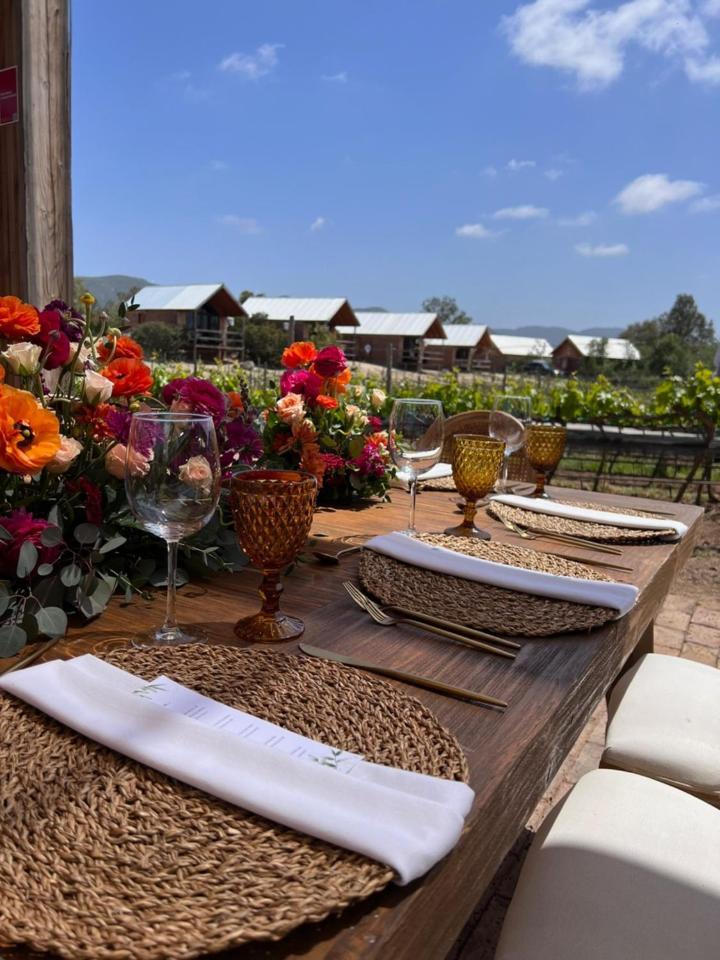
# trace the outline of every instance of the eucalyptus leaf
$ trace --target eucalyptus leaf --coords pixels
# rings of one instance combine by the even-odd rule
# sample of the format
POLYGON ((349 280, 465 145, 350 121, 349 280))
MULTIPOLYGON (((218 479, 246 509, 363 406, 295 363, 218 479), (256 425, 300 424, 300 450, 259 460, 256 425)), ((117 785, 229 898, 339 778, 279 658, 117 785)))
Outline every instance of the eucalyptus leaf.
POLYGON ((47 607, 38 611, 35 616, 38 626, 40 632, 49 637, 57 637, 64 636, 67 629, 67 616, 64 610, 58 607, 47 607))
POLYGON ((10 603, 10 593, 7 586, 4 582, 0 581, 0 617, 4 614, 8 608, 10 603))
POLYGON ((124 536, 116 536, 107 541, 100 547, 99 552, 101 554, 106 554, 128 542, 124 536))
POLYGON ((91 545, 96 541, 100 533, 99 529, 96 525, 88 523, 81 523, 74 529, 73 533, 76 540, 83 545, 91 545))
POLYGON ((27 634, 22 628, 15 624, 8 624, 0 628, 0 657, 9 657, 14 655, 20 651, 27 641, 27 634))
POLYGON ((25 541, 22 545, 19 553, 16 571, 19 578, 26 578, 34 569, 38 560, 38 552, 36 546, 30 541, 25 541))
POLYGON ((52 507, 48 513, 48 521, 56 527, 61 528, 62 526, 62 519, 59 507, 57 504, 52 507))
POLYGON ((11 542, 13 540, 13 536, 0 524, 0 540, 7 542, 11 542))
POLYGON ((72 563, 62 568, 60 572, 60 579, 65 587, 72 587, 77 586, 82 578, 82 571, 79 565, 72 563))
POLYGON ((54 568, 52 563, 42 563, 37 567, 37 572, 39 576, 46 576, 52 573, 54 568))
POLYGON ((56 526, 49 526, 43 530, 40 536, 40 540, 43 546, 50 547, 58 545, 62 542, 62 531, 56 526))

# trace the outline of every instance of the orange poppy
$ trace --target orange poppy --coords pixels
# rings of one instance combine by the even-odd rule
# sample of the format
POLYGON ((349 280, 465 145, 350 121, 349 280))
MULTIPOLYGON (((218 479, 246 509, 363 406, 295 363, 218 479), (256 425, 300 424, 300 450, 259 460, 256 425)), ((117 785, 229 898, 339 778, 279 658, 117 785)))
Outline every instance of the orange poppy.
POLYGON ((297 420, 292 423, 292 431, 293 437, 303 445, 317 441, 317 432, 311 420, 307 418, 301 421, 297 420))
POLYGON ((5 369, 3 365, 0 364, 0 384, 1 384, 5 381, 6 375, 5 369))
POLYGON ((344 371, 336 377, 330 378, 327 382, 326 386, 328 394, 335 396, 346 393, 347 385, 351 379, 352 374, 350 368, 346 367, 344 371))
POLYGON ((338 400, 333 397, 321 394, 316 397, 315 402, 316 405, 324 409, 331 410, 338 407, 338 400))
POLYGON ((59 421, 53 412, 42 407, 31 393, 3 385, 0 395, 0 468, 16 474, 35 474, 54 458, 61 445, 59 421))
POLYGON ((300 468, 316 476, 319 485, 321 487, 326 465, 321 455, 319 445, 315 443, 308 443, 303 446, 300 462, 300 468))
POLYGON ((296 341, 284 350, 281 358, 281 362, 284 367, 292 369, 305 366, 313 362, 317 355, 317 350, 315 346, 312 342, 296 341))
POLYGON ((112 361, 100 371, 101 375, 112 381, 113 385, 112 396, 129 396, 149 392, 153 382, 152 372, 148 366, 138 359, 128 358, 119 358, 112 361))
POLYGON ((228 399, 228 403, 229 415, 231 419, 235 417, 244 411, 244 403, 241 394, 235 391, 228 391, 226 395, 228 399))
POLYGON ((20 341, 28 339, 40 332, 41 326, 38 312, 36 308, 14 296, 0 297, 0 335, 9 341, 20 341))
POLYGON ((122 336, 116 338, 112 337, 98 343, 97 346, 97 352, 98 356, 103 362, 107 362, 110 358, 117 359, 125 358, 134 359, 142 359, 144 355, 142 346, 130 337, 122 336))

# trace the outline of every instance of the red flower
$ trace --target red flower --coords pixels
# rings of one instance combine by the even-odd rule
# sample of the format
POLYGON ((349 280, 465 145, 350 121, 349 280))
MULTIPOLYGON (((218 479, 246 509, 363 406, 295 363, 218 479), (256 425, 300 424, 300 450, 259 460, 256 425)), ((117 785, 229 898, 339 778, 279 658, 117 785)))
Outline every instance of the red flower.
POLYGON ((332 378, 337 377, 346 369, 347 363, 345 355, 341 349, 336 346, 331 345, 322 349, 317 355, 314 361, 313 370, 320 376, 324 378, 332 378))
POLYGON ((129 359, 142 359, 144 355, 141 345, 130 337, 122 336, 116 338, 111 337, 97 344, 97 354, 101 361, 106 362, 111 358, 116 359, 126 358, 129 359))
POLYGON ((82 493, 83 497, 86 522, 98 525, 102 522, 103 518, 102 501, 102 493, 100 488, 83 476, 66 483, 65 488, 67 494, 82 493))
POLYGON ((31 338, 32 343, 40 345, 44 348, 45 359, 43 365, 45 369, 52 370, 62 366, 68 361, 71 348, 69 338, 63 330, 61 313, 54 309, 45 309, 39 315, 40 331, 31 338))
POLYGON ((382 418, 375 416, 369 416, 368 419, 368 424, 374 432, 381 431, 383 424, 382 418))
POLYGON ((320 394, 315 399, 315 404, 321 408, 329 410, 336 409, 338 406, 338 400, 329 396, 320 394))
POLYGON ((101 375, 113 382, 113 396, 128 396, 146 393, 150 390, 153 382, 152 372, 148 366, 138 359, 121 358, 112 361, 100 371, 101 375))
POLYGON ((282 365, 290 369, 294 369, 308 365, 314 360, 318 354, 315 346, 312 342, 296 341, 284 350, 281 359, 282 365))
POLYGON ((75 408, 73 412, 74 420, 77 425, 90 427, 93 439, 97 441, 116 437, 108 422, 108 416, 115 408, 105 402, 95 406, 83 405, 75 408))
POLYGON ((15 576, 19 554, 23 543, 28 541, 34 544, 38 552, 38 559, 37 564, 54 562, 62 551, 64 545, 60 544, 49 547, 43 546, 40 539, 42 532, 52 525, 48 521, 34 517, 23 509, 18 509, 6 516, 0 521, 3 527, 13 537, 11 541, 0 541, 0 575, 7 576, 15 576))

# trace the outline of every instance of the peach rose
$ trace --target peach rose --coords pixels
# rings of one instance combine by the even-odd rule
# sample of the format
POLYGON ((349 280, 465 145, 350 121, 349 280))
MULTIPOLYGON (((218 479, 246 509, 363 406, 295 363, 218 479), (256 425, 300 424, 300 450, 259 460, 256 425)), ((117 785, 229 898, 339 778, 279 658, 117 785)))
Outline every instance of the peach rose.
POLYGON ((303 420, 305 412, 305 406, 303 398, 300 394, 293 393, 289 393, 279 400, 276 405, 276 410, 281 420, 285 423, 290 425, 303 420))
POLYGON ((296 420, 292 425, 292 433, 294 438, 302 444, 313 443, 317 438, 317 432, 313 423, 310 419, 296 420))
POLYGON ((189 458, 180 468, 178 474, 180 480, 194 488, 198 494, 205 497, 209 495, 212 489, 213 483, 213 477, 212 470, 209 463, 205 457, 197 455, 189 458))
POLYGON ((131 476, 145 476, 149 470, 150 459, 143 457, 138 451, 132 450, 129 455, 125 444, 116 444, 106 453, 104 465, 107 472, 112 476, 118 479, 124 479, 126 474, 126 460, 128 470, 131 476))
POLYGON ((359 425, 365 425, 368 421, 367 415, 362 411, 360 407, 354 404, 346 404, 346 415, 353 420, 359 425))
POLYGON ((88 370, 85 374, 84 383, 84 396, 88 403, 93 404, 105 403, 111 396, 113 391, 113 382, 95 371, 88 370))
POLYGON ((61 435, 60 440, 60 448, 56 453, 53 459, 47 465, 46 469, 53 474, 61 474, 66 472, 72 463, 83 450, 82 444, 77 440, 73 438, 61 435))
POLYGON ((25 342, 11 344, 1 355, 5 360, 11 372, 17 374, 28 376, 34 374, 38 368, 40 357, 43 351, 43 346, 25 342))

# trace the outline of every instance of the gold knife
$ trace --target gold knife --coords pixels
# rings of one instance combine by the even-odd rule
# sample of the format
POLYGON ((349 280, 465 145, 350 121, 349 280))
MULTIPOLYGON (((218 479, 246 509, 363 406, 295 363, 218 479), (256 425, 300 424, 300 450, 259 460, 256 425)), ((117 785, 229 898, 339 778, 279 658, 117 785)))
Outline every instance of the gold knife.
POLYGON ((340 663, 349 666, 375 673, 416 686, 427 689, 460 699, 464 699, 500 708, 504 708, 508 706, 507 702, 490 696, 447 684, 430 678, 400 671, 393 668, 367 662, 342 653, 312 646, 306 643, 299 643, 299 649, 308 656, 340 663))

